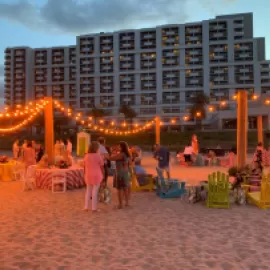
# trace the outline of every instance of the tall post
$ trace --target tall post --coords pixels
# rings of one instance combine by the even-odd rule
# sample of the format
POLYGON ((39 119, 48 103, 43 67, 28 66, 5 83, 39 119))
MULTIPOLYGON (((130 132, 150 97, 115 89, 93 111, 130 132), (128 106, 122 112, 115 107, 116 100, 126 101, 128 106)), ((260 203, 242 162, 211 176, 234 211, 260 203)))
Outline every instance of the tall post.
POLYGON ((247 141, 248 119, 247 92, 248 91, 239 91, 237 95, 237 105, 238 103, 237 112, 237 167, 240 168, 244 167, 246 164, 247 143, 247 141))
POLYGON ((155 123, 155 130, 156 140, 156 144, 160 144, 160 118, 158 115, 155 120, 156 120, 155 123))
POLYGON ((258 138, 258 142, 264 143, 263 142, 263 126, 262 115, 258 115, 260 116, 257 116, 257 126, 258 138))
POLYGON ((54 121, 53 104, 52 97, 46 97, 45 100, 47 103, 45 106, 44 112, 45 122, 45 151, 48 156, 49 162, 50 164, 54 164, 54 121))

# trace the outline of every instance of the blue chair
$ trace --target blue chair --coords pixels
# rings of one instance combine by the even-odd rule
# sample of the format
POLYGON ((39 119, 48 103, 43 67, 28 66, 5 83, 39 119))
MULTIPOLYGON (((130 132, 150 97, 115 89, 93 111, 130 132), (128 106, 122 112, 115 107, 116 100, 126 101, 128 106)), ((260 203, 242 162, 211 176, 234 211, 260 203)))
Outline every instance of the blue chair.
POLYGON ((157 168, 158 180, 157 182, 156 180, 156 195, 160 197, 161 198, 176 198, 180 197, 186 193, 185 188, 185 182, 179 182, 178 180, 174 179, 167 179, 165 180, 164 178, 161 170, 157 168), (179 186, 180 184, 180 188, 179 186))

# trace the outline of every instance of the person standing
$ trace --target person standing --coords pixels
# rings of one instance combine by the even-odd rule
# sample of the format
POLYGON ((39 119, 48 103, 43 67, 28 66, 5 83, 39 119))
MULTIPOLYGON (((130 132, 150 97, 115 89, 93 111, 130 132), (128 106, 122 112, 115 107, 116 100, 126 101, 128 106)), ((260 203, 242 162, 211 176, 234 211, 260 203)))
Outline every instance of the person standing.
POLYGON ((193 149, 193 152, 196 156, 199 152, 199 148, 197 136, 194 134, 192 136, 192 140, 191 145, 193 149))
POLYGON ((67 139, 67 145, 66 150, 67 148, 68 155, 72 156, 72 144, 70 139, 67 139))
POLYGON ((26 171, 28 167, 32 165, 36 165, 36 155, 35 151, 32 146, 32 143, 30 141, 27 143, 27 147, 24 149, 24 153, 23 160, 25 164, 26 169, 26 171))
POLYGON ((120 148, 120 152, 113 155, 110 158, 111 161, 115 161, 116 163, 115 187, 116 187, 118 194, 118 203, 119 201, 118 209, 122 209, 123 205, 123 199, 124 197, 126 207, 127 206, 129 206, 131 177, 130 170, 131 154, 129 150, 128 144, 125 142, 120 142, 119 144, 120 148))
POLYGON ((63 155, 65 151, 65 145, 63 141, 64 140, 60 140, 60 156, 64 156, 63 155))
POLYGON ((55 157, 61 156, 61 149, 59 148, 61 148, 59 140, 56 140, 56 142, 54 146, 54 153, 55 157))
POLYGON ((155 147, 154 157, 157 161, 158 159, 158 168, 163 171, 165 171, 167 175, 167 178, 170 179, 170 153, 167 148, 162 146, 158 144, 155 147))
POLYGON ((104 162, 99 152, 99 148, 100 146, 98 142, 97 141, 93 141, 90 146, 89 149, 88 153, 84 156, 84 163, 85 181, 86 185, 87 185, 85 197, 85 206, 84 211, 89 211, 90 198, 92 197, 92 209, 93 213, 98 211, 97 207, 98 203, 98 196, 99 188, 104 176, 104 162))
POLYGON ((106 148, 105 143, 105 138, 101 137, 98 140, 98 141, 100 145, 99 149, 99 153, 100 153, 104 161, 104 177, 103 181, 106 187, 107 184, 107 181, 109 172, 108 163, 109 154, 106 148))
POLYGON ((24 142, 22 146, 21 151, 22 152, 21 155, 23 159, 25 149, 27 148, 27 142, 28 144, 27 140, 24 140, 24 142))
POLYGON ((19 145, 19 140, 16 140, 13 145, 13 156, 14 160, 18 160, 20 148, 19 145))

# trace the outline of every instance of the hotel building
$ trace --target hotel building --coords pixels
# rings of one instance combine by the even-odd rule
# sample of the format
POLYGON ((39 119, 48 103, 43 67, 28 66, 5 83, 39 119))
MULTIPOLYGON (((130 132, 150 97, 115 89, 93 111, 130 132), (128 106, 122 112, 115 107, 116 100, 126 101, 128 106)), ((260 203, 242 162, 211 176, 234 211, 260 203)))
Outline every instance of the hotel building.
MULTIPOLYGON (((211 103, 204 124, 210 126, 215 123, 219 128, 225 125, 228 120, 236 118, 236 104, 232 97, 240 90, 246 89, 251 100, 253 95, 261 96, 270 92, 270 61, 265 60, 265 38, 253 38, 253 17, 252 13, 218 16, 213 19, 197 22, 184 24, 164 25, 153 28, 134 30, 123 30, 115 32, 84 35, 77 37, 75 46, 46 48, 34 48, 24 47, 6 48, 5 53, 5 102, 7 106, 13 106, 46 96, 50 96, 79 111, 86 111, 95 106, 108 110, 115 119, 118 114, 119 107, 123 104, 129 105, 136 110, 141 121, 151 119, 156 115, 160 115, 165 121, 173 118, 182 125, 191 125, 195 123, 182 120, 189 115, 192 99, 196 94, 204 92, 210 99, 211 103)), ((265 106, 256 106, 255 101, 249 101, 249 113, 251 117, 263 113, 267 123, 269 111, 265 106)))

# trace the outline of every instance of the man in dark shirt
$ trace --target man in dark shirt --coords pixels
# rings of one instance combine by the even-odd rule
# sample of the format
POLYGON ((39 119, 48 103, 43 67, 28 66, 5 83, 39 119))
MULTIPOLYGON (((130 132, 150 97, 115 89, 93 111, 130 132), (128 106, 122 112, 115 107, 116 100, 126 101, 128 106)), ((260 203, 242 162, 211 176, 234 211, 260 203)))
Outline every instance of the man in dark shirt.
POLYGON ((161 170, 166 172, 168 180, 169 178, 170 180, 170 153, 167 148, 163 147, 158 144, 155 147, 154 158, 158 160, 158 168, 161 170))

